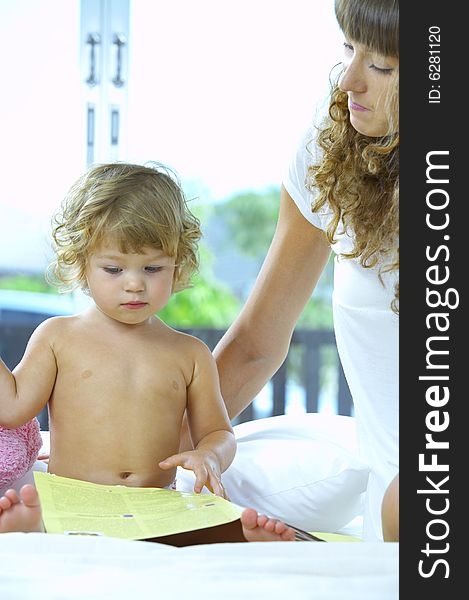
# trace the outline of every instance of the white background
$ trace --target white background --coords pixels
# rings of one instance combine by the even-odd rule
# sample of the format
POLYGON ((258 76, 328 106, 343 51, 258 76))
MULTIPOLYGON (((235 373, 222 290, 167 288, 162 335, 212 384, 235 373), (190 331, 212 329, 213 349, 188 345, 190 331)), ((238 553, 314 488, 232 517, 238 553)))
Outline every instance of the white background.
MULTIPOLYGON (((215 0, 131 0, 130 21, 127 144, 120 159, 140 162, 157 159, 174 167, 189 188, 208 201, 219 201, 240 190, 279 185, 297 140, 327 94, 329 71, 342 57, 342 39, 335 20, 332 0, 238 0, 234 2, 215 0)), ((0 44, 2 92, 0 96, 1 143, 0 230, 0 269, 42 270, 47 260, 50 216, 73 181, 85 168, 85 109, 79 61, 79 0, 0 0, 0 44)))

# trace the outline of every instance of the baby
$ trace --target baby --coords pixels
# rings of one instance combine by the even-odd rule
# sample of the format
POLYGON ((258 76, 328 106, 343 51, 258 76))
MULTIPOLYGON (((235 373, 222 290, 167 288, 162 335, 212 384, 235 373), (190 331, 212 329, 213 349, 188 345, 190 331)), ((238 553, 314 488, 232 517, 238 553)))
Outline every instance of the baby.
POLYGON ((220 477, 234 459, 235 440, 220 391, 216 366, 209 349, 200 340, 172 329, 156 316, 174 293, 187 287, 198 265, 197 244, 201 234, 198 221, 189 210, 175 175, 160 165, 145 166, 117 163, 94 166, 73 185, 54 220, 53 235, 56 257, 48 275, 65 290, 80 286, 94 301, 89 308, 73 316, 51 318, 42 323, 31 336, 23 358, 12 373, 0 359, 0 426, 15 428, 31 420, 48 404, 50 429, 49 473, 104 484, 123 484, 129 486, 174 487, 177 466, 192 470, 196 476, 194 491, 199 493, 204 485, 217 495, 226 496, 220 477), (181 423, 186 412, 194 450, 179 453, 181 423))

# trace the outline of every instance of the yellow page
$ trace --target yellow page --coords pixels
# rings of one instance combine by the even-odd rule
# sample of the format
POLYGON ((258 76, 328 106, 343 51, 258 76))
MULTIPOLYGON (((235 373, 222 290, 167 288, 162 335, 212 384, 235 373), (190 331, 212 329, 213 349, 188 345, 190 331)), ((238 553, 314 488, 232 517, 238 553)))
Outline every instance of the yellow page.
POLYGON ((311 532, 316 536, 327 542, 361 542, 362 540, 361 538, 347 534, 340 534, 321 532, 311 532))
POLYGON ((58 476, 42 472, 34 472, 35 483, 40 497, 43 513, 44 526, 48 533, 63 533, 71 535, 100 535, 130 539, 142 539, 163 536, 215 526, 231 522, 239 518, 241 509, 228 501, 215 495, 189 493, 157 488, 143 488, 101 485, 58 476))

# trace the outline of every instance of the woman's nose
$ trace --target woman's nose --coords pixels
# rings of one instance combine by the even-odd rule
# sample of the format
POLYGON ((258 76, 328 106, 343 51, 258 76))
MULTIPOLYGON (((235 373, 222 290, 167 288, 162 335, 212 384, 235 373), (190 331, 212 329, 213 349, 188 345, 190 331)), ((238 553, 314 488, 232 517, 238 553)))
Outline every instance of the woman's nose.
POLYGON ((351 92, 362 93, 366 91, 366 82, 360 65, 353 59, 346 67, 339 81, 339 88, 344 92, 351 92))

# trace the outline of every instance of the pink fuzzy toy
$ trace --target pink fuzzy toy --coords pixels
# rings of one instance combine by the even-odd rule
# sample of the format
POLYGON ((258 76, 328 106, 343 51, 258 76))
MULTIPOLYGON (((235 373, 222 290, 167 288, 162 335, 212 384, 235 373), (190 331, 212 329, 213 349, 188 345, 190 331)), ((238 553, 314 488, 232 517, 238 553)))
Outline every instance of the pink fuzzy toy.
POLYGON ((10 485, 28 472, 34 463, 37 457, 42 444, 42 439, 40 433, 39 421, 35 418, 25 424, 15 429, 7 429, 0 426, 0 490, 10 485))

